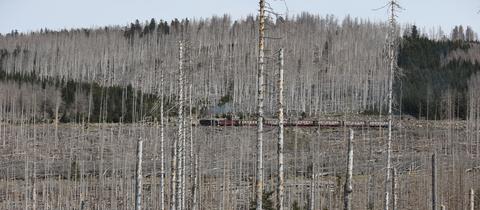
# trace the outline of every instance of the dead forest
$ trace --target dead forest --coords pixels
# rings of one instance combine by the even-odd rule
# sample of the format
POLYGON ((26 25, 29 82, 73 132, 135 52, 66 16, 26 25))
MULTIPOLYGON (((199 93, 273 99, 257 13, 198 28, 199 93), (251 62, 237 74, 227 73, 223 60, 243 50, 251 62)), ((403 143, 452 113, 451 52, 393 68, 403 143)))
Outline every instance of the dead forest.
POLYGON ((361 209, 420 209, 447 210, 480 208, 480 119, 480 46, 477 35, 469 28, 465 34, 458 29, 449 37, 441 33, 423 34, 410 25, 404 26, 395 21, 401 6, 396 0, 389 1, 386 8, 389 12, 383 23, 348 16, 341 20, 332 15, 323 16, 304 13, 292 16, 278 15, 260 0, 258 15, 235 20, 228 15, 197 19, 137 21, 128 25, 66 30, 43 29, 35 32, 0 34, 0 209, 162 209, 178 210, 243 209, 344 210, 361 209), (407 57, 412 43, 429 43, 430 39, 447 50, 433 62, 444 68, 465 68, 463 85, 431 85, 443 89, 435 91, 427 88, 427 95, 410 81, 412 69, 406 69, 414 60, 407 57), (384 127, 353 126, 329 127, 284 126, 286 122, 302 120, 380 121, 389 123, 384 127), (255 126, 199 126, 199 119, 240 119, 255 122, 255 126), (417 95, 409 95, 412 87, 417 87, 426 100, 415 102, 417 95), (274 126, 263 124, 267 118, 276 120, 274 126), (404 102, 405 98, 412 99, 415 103, 404 102))

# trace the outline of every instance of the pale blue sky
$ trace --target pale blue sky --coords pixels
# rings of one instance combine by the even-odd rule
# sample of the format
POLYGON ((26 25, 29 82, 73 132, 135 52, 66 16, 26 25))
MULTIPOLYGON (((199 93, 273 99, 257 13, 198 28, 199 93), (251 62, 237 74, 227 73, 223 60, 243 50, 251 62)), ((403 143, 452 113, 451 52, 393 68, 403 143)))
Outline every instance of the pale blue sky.
MULTIPOLYGON (((137 19, 143 21, 151 18, 169 20, 173 18, 190 18, 209 17, 215 14, 217 15, 230 14, 235 18, 245 17, 246 15, 256 13, 258 0, 127 0, 0 0, 0 33, 6 33, 14 29, 24 32, 34 31, 43 28, 55 29, 115 25, 124 25, 137 19)), ((448 34, 454 25, 460 24, 473 26, 474 30, 480 33, 480 14, 476 13, 480 8, 480 0, 399 0, 405 10, 399 16, 399 21, 403 23, 415 23, 421 28, 425 27, 429 29, 435 26, 441 26, 448 34)), ((382 20, 387 18, 386 10, 375 11, 371 10, 386 5, 387 0, 286 0, 290 14, 297 14, 304 11, 322 15, 331 14, 341 18, 348 14, 354 17, 368 18, 372 20, 382 20)), ((286 12, 283 3, 277 0, 269 0, 278 12, 286 12)))

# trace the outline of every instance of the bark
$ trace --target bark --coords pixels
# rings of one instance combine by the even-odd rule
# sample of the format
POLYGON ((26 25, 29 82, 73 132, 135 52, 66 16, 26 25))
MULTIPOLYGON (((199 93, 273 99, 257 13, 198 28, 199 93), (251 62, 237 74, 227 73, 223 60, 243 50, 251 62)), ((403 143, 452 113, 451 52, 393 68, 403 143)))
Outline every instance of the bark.
POLYGON ((184 84, 183 59, 183 40, 179 44, 179 80, 178 86, 179 90, 178 115, 178 139, 176 152, 177 166, 176 194, 175 198, 176 208, 181 210, 182 204, 182 193, 183 163, 182 158, 184 150, 183 151, 185 133, 184 135, 184 118, 183 114, 184 104, 184 90, 183 92, 184 84))
POLYGON ((141 138, 139 138, 137 142, 137 150, 136 173, 136 178, 135 201, 135 210, 140 210, 142 209, 141 205, 142 199, 142 165, 143 145, 143 139, 141 138))
POLYGON ((436 168, 436 153, 432 154, 431 160, 432 168, 431 175, 432 181, 431 179, 432 184, 431 188, 432 192, 432 210, 436 210, 437 209, 436 205, 437 206, 436 196, 437 192, 435 191, 437 191, 436 168))
POLYGON ((473 188, 471 188, 470 191, 470 200, 469 198, 470 206, 470 210, 475 210, 475 193, 473 188))
POLYGON ((259 13, 259 47, 258 70, 258 77, 257 75, 258 83, 258 93, 257 98, 258 102, 257 111, 257 155, 256 178, 256 210, 262 210, 263 181, 263 136, 264 102, 265 87, 264 84, 264 47, 265 41, 264 37, 265 23, 265 0, 260 0, 259 4, 260 8, 259 13))
POLYGON ((385 183, 384 210, 388 210, 390 203, 390 196, 389 191, 390 193, 391 169, 391 156, 392 132, 393 114, 392 110, 393 98, 393 91, 394 71, 396 66, 395 63, 396 62, 395 57, 395 33, 396 21, 395 10, 398 5, 395 0, 390 0, 390 28, 388 46, 389 75, 388 90, 388 132, 386 152, 386 166, 385 183))
POLYGON ((280 63, 279 66, 278 93, 278 149, 277 147, 278 163, 277 198, 277 210, 283 210, 284 208, 284 169, 284 124, 283 101, 283 73, 284 57, 283 59, 284 54, 283 49, 280 49, 279 60, 280 63))
POLYGON ((347 163, 347 168, 346 179, 344 187, 344 210, 352 210, 352 200, 351 195, 353 191, 352 184, 353 164, 353 144, 354 132, 351 128, 350 130, 350 134, 348 142, 347 163))
POLYGON ((161 160, 160 167, 160 209, 163 210, 165 209, 165 164, 164 143, 164 130, 165 126, 164 121, 164 87, 163 89, 164 83, 163 69, 162 71, 160 84, 161 82, 161 93, 160 98, 161 96, 160 113, 160 162, 161 160))

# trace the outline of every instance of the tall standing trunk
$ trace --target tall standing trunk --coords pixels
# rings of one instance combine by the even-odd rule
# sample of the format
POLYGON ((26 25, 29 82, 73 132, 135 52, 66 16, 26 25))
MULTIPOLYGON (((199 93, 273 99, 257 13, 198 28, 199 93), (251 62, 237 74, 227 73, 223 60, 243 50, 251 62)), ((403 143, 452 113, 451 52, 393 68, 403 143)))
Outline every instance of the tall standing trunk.
POLYGON ((178 109, 178 128, 176 148, 175 157, 177 165, 176 170, 177 177, 176 177, 175 205, 176 209, 180 209, 182 204, 181 197, 182 199, 181 189, 182 191, 182 186, 181 182, 182 176, 182 144, 184 141, 184 133, 183 129, 184 121, 183 111, 184 107, 183 105, 184 101, 184 93, 183 88, 184 84, 183 65, 183 43, 184 42, 180 41, 179 46, 179 79, 178 83, 179 89, 178 98, 179 96, 178 109))
POLYGON ((470 191, 470 210, 475 210, 475 193, 473 188, 471 188, 470 191))
POLYGON ((431 188, 432 192, 432 210, 436 210, 437 209, 436 194, 436 185, 437 187, 436 178, 436 153, 432 154, 431 161, 432 167, 431 171, 431 175, 432 181, 431 179, 432 184, 431 188))
POLYGON ((193 124, 192 103, 192 85, 190 82, 189 87, 189 131, 190 137, 189 135, 190 141, 190 152, 189 157, 190 161, 189 176, 189 180, 192 188, 191 189, 191 195, 192 193, 191 201, 190 205, 191 203, 193 206, 193 195, 195 195, 193 191, 195 188, 194 178, 195 170, 194 148, 193 135, 193 124))
POLYGON ((352 201, 351 195, 353 191, 352 184, 353 164, 353 143, 352 143, 354 136, 354 132, 351 128, 348 143, 347 150, 348 148, 347 157, 347 170, 345 183, 344 188, 344 210, 352 210, 352 204, 351 199, 352 201))
POLYGON ((36 203, 37 205, 36 192, 36 146, 37 131, 36 120, 36 94, 33 90, 34 94, 33 112, 33 147, 32 145, 33 153, 33 158, 32 162, 33 166, 32 177, 32 210, 36 210, 37 208, 36 203))
POLYGON ((163 210, 165 209, 165 165, 164 144, 164 126, 165 128, 164 119, 164 77, 163 72, 162 70, 161 77, 161 93, 160 98, 161 96, 160 113, 160 162, 161 160, 160 167, 160 209, 163 210))
POLYGON ((397 208, 397 179, 397 175, 395 167, 392 167, 392 185, 392 210, 396 210, 397 208))
POLYGON ((279 60, 279 68, 278 91, 278 128, 279 126, 278 133, 278 146, 277 150, 278 160, 278 172, 277 195, 277 210, 284 210, 284 203, 283 205, 284 197, 284 140, 284 123, 283 100, 283 84, 284 80, 283 75, 284 57, 283 59, 284 53, 283 49, 280 49, 279 60))
POLYGON ((265 0, 260 0, 259 4, 260 8, 259 13, 259 47, 258 70, 258 77, 257 75, 258 83, 258 93, 257 98, 258 102, 257 107, 257 155, 256 178, 256 210, 262 210, 263 179, 263 126, 264 112, 263 114, 264 102, 265 87, 264 80, 264 49, 265 41, 264 37, 265 33, 265 0))
POLYGON ((315 174, 315 170, 313 158, 312 156, 312 169, 310 187, 310 199, 309 204, 310 206, 309 210, 315 210, 315 188, 316 186, 315 181, 316 176, 315 174))
POLYGON ((192 204, 191 208, 192 210, 196 210, 197 208, 197 197, 198 179, 199 174, 198 163, 198 154, 195 158, 194 167, 194 175, 191 192, 192 194, 192 204))
POLYGON ((142 192, 142 165, 143 145, 143 139, 141 138, 139 138, 137 142, 137 150, 136 173, 136 178, 135 201, 135 210, 141 210, 142 192))
POLYGON ((385 185, 384 206, 384 210, 388 210, 390 205, 390 198, 391 184, 390 186, 391 178, 391 157, 392 149, 391 151, 392 137, 392 128, 393 114, 392 110, 393 98, 393 91, 394 71, 396 66, 395 63, 395 33, 396 21, 395 10, 398 6, 397 0, 390 0, 390 27, 388 45, 389 74, 388 89, 388 133, 386 153, 386 166, 385 185))
POLYGON ((54 132, 55 136, 55 142, 58 143, 59 139, 58 134, 58 130, 59 114, 60 100, 61 100, 59 96, 59 94, 57 91, 56 95, 55 112, 55 124, 54 122, 55 130, 54 132))

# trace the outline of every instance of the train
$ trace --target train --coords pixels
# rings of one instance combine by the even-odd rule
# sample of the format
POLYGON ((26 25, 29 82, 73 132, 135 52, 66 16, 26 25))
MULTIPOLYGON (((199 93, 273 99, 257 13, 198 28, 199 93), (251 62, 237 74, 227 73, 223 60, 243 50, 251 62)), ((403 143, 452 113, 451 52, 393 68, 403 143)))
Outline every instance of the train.
MULTIPOLYGON (((297 121, 289 120, 285 120, 284 126, 288 127, 292 127, 296 126, 301 127, 359 127, 380 127, 384 128, 388 126, 388 122, 382 121, 358 121, 344 120, 346 121, 338 120, 295 120, 297 121)), ((225 119, 200 119, 198 123, 201 126, 257 126, 257 120, 247 120, 225 119)), ((270 119, 264 119, 264 126, 278 126, 278 120, 270 119)))

